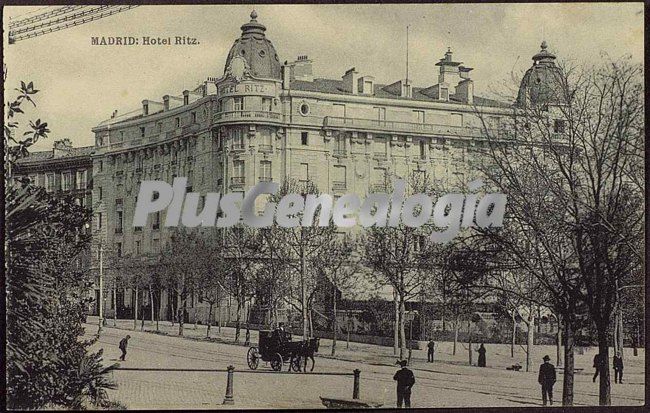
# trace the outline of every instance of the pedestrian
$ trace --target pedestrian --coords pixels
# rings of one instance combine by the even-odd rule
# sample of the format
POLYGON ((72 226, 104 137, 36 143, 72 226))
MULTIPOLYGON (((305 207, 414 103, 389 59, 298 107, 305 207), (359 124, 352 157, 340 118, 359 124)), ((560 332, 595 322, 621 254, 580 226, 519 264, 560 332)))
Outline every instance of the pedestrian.
POLYGON ((250 330, 248 324, 246 327, 245 340, 245 341, 244 345, 246 346, 250 345, 250 330))
POLYGON ((477 350, 479 354, 478 359, 478 367, 486 367, 486 350, 483 343, 481 343, 479 348, 477 350))
POLYGON ((127 352, 128 340, 130 339, 130 335, 126 335, 119 343, 119 348, 123 354, 119 357, 121 361, 125 361, 125 359, 127 352))
POLYGON ((542 397, 543 405, 546 406, 547 404, 547 396, 551 406, 553 404, 553 386, 556 380, 556 371, 554 366, 549 362, 550 358, 547 354, 543 358, 543 364, 540 365, 538 377, 538 382, 542 388, 542 397))
POLYGON ((407 360, 402 360, 395 363, 400 365, 401 369, 396 372, 394 376, 394 380, 397 381, 397 407, 401 408, 404 402, 405 408, 410 408, 411 404, 410 400, 411 394, 411 389, 415 382, 415 378, 413 372, 407 368, 407 360))
POLYGON ((620 352, 617 352, 613 358, 613 366, 615 379, 615 383, 622 383, 623 369, 624 368, 623 364, 623 360, 620 352))
POLYGON ((428 346, 428 362, 433 362, 434 360, 435 343, 431 337, 430 339, 427 346, 428 346))
POLYGON ((594 356, 593 365, 594 369, 595 367, 595 372, 592 381, 595 382, 599 374, 603 368, 606 362, 606 361, 603 356, 599 353, 594 356))

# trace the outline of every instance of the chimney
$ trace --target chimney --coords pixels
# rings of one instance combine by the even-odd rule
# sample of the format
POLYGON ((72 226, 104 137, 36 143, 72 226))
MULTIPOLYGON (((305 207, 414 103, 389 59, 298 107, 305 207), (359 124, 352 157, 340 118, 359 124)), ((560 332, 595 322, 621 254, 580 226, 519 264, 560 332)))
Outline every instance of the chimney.
POLYGON ((169 95, 165 95, 164 97, 163 95, 163 109, 164 111, 168 111, 169 109, 169 105, 170 97, 169 95))
POLYGON ((465 103, 469 104, 473 104, 473 81, 470 79, 463 79, 456 87, 456 91, 455 96, 465 103))
POLYGON ((349 69, 342 78, 343 80, 343 86, 345 91, 354 95, 358 94, 358 80, 359 76, 354 67, 349 69))
POLYGON ((71 148, 72 150, 72 144, 70 140, 71 139, 66 138, 64 139, 53 142, 53 154, 55 157, 70 153, 69 152, 71 148))
POLYGON ((184 105, 188 105, 189 103, 189 90, 184 90, 183 93, 183 103, 184 105))
POLYGON ((313 72, 312 65, 313 61, 309 59, 307 55, 301 55, 297 57, 296 61, 290 64, 291 68, 291 80, 300 80, 312 82, 314 78, 313 77, 313 72))
POLYGON ((142 101, 143 115, 145 116, 149 114, 149 102, 148 100, 144 100, 142 101))

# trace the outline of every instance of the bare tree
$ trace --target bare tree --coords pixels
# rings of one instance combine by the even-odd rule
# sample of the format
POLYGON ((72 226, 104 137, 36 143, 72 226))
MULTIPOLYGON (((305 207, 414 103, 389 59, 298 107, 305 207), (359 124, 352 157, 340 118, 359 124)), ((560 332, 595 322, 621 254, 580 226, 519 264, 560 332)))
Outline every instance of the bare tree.
MULTIPOLYGON (((618 62, 608 61, 601 66, 590 70, 559 69, 553 72, 557 82, 555 87, 545 89, 544 99, 528 100, 513 109, 510 128, 501 127, 498 132, 487 126, 486 117, 482 117, 489 143, 482 170, 496 189, 508 195, 507 231, 485 231, 523 268, 527 268, 549 295, 550 307, 563 319, 565 338, 565 370, 563 390, 563 405, 571 405, 573 401, 573 330, 585 313, 596 327, 600 354, 608 358, 608 333, 620 283, 630 272, 640 267, 643 257, 642 219, 642 194, 637 180, 644 132, 643 111, 642 68, 630 64, 624 59, 618 62)), ((599 402, 604 406, 610 404, 609 366, 605 363, 600 376, 599 402)))

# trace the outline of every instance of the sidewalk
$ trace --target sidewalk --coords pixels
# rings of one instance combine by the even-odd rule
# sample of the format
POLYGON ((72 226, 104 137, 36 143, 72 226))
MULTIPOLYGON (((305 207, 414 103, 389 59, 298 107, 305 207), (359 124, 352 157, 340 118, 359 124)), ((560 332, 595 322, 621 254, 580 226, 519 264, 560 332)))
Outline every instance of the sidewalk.
MULTIPOLYGON (((318 357, 328 358, 369 364, 394 366, 399 356, 393 355, 393 348, 371 344, 351 342, 346 344, 345 337, 337 339, 336 356, 331 356, 332 340, 321 338, 318 357)), ((452 365, 469 367, 468 343, 457 343, 455 356, 452 342, 436 342, 435 363, 428 363, 426 350, 412 350, 411 368, 434 371, 441 369, 441 365, 452 365)), ((519 362, 524 372, 526 359, 525 345, 516 345, 514 357, 510 355, 510 344, 485 344, 487 351, 487 369, 506 372, 505 368, 519 362)), ((184 324, 184 338, 243 346, 246 328, 241 329, 239 343, 235 343, 235 327, 222 327, 220 332, 217 326, 211 326, 210 339, 206 338, 207 326, 190 324, 184 324)), ((645 349, 639 348, 638 356, 634 357, 631 348, 625 348, 625 375, 644 375, 645 357, 645 349)), ((592 376, 593 372, 593 358, 598 350, 594 347, 585 349, 584 355, 575 354, 575 369, 581 369, 576 375, 592 376)), ((551 357, 552 363, 556 364, 556 347, 551 345, 535 345, 531 359, 531 371, 536 372, 542 361, 542 357, 547 354, 551 357)), ((178 324, 165 321, 159 321, 159 331, 156 332, 156 323, 145 321, 144 331, 178 337, 178 324)), ((133 331, 133 320, 117 319, 117 328, 133 331)), ((257 345, 259 335, 257 330, 251 330, 251 345, 257 345)), ((475 342, 474 346, 472 365, 476 365, 478 357, 476 349, 479 345, 475 342)), ((97 324, 97 317, 88 316, 89 324, 97 324)), ((106 319, 106 326, 113 327, 113 319, 106 319)), ((141 323, 139 319, 136 331, 140 331, 141 323)), ((294 340, 300 340, 300 337, 294 336, 294 340)), ((610 348, 610 356, 615 353, 610 348)))

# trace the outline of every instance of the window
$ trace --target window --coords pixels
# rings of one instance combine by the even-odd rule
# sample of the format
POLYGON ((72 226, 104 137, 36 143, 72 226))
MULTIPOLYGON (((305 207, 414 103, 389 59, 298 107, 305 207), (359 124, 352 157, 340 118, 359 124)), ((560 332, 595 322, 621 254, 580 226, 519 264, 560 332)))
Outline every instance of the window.
POLYGON ((196 112, 191 112, 191 117, 192 123, 196 123, 197 121, 197 116, 196 112))
POLYGON ((340 133, 338 137, 336 138, 335 143, 336 147, 335 149, 335 153, 341 154, 345 154, 346 152, 346 142, 347 138, 345 134, 344 133, 340 133))
POLYGON ((53 173, 50 173, 46 174, 46 191, 49 192, 54 192, 55 188, 55 176, 53 173))
POLYGON ((270 112, 272 109, 272 99, 270 98, 262 98, 262 111, 270 112))
POLYGON ((69 172, 66 172, 62 173, 62 190, 67 191, 71 190, 72 182, 72 174, 69 172))
POLYGON ((375 109, 377 116, 377 120, 381 121, 385 121, 386 119, 386 108, 380 107, 376 107, 375 109))
POLYGON ((346 106, 343 104, 333 104, 333 116, 336 117, 340 117, 345 118, 346 116, 346 106))
POLYGON ((380 192, 386 190, 386 168, 374 168, 372 180, 373 184, 371 189, 375 192, 380 192))
POLYGON ((260 181, 270 181, 272 180, 271 169, 271 161, 266 161, 264 160, 260 162, 260 181))
POLYGON ((152 252, 157 253, 160 251, 160 243, 159 239, 155 238, 153 239, 152 240, 152 252))
POLYGON ((245 174, 245 165, 243 160, 235 160, 234 163, 234 177, 238 177, 243 178, 245 174))
POLYGON ((97 229, 100 230, 102 229, 103 223, 103 216, 101 212, 96 216, 98 217, 97 222, 97 229))
POLYGON ((85 170, 81 170, 76 172, 76 188, 79 189, 86 189, 87 185, 87 171, 85 170))
POLYGON ((559 119, 555 119, 554 124, 554 133, 558 133, 561 134, 565 133, 565 120, 559 119))
POLYGON ((236 129, 232 129, 231 135, 233 142, 233 148, 236 149, 244 149, 244 145, 243 130, 240 128, 234 128, 236 129))
POLYGON ((448 93, 448 89, 446 88, 441 88, 440 91, 440 99, 445 101, 448 100, 449 95, 448 93))
POLYGON ((100 160, 98 162, 98 172, 102 172, 103 170, 103 162, 104 161, 100 160))
POLYGON ((301 163, 300 166, 299 173, 300 171, 299 179, 301 182, 305 182, 309 180, 309 167, 308 163, 301 163))
POLYGON ((420 159, 426 159, 426 142, 422 140, 420 140, 419 143, 419 151, 420 159))
POLYGON ((364 81, 363 88, 364 93, 368 94, 372 94, 373 92, 373 83, 370 81, 364 81))
POLYGON ((122 257, 122 244, 121 242, 117 242, 116 245, 116 253, 117 257, 122 257))
POLYGON ((416 123, 425 123, 425 112, 421 110, 417 110, 413 111, 416 123))
POLYGON ((233 110, 236 111, 242 111, 244 106, 243 105, 243 97, 235 97, 233 100, 233 110))
POLYGON ((346 167, 343 165, 335 165, 333 171, 333 183, 334 189, 346 189, 346 167))
POLYGON ((303 102, 300 106, 300 113, 302 116, 306 116, 309 115, 310 111, 310 107, 307 102, 303 102))
POLYGON ((135 246, 135 252, 138 256, 141 252, 141 247, 140 249, 141 243, 141 241, 137 240, 136 240, 134 244, 135 246))
POLYGON ((301 132, 301 144, 304 145, 308 145, 308 132, 301 132))
POLYGON ((123 229, 123 211, 116 211, 116 224, 115 233, 122 233, 123 229))
POLYGON ((96 140, 96 145, 99 146, 103 146, 104 142, 103 138, 101 137, 97 137, 96 140))
POLYGON ((180 117, 176 117, 175 120, 175 127, 178 128, 181 126, 181 122, 180 117))
POLYGON ((102 187, 98 187, 98 199, 101 200, 103 199, 103 189, 102 187))
POLYGON ((160 222, 161 218, 160 215, 160 211, 159 211, 155 213, 154 216, 152 227, 153 230, 159 230, 160 226, 160 222))
POLYGON ((372 144, 373 150, 375 156, 386 156, 387 152, 387 139, 384 137, 375 137, 372 144))
POLYGON ((140 127, 140 137, 145 137, 145 127, 140 127))

